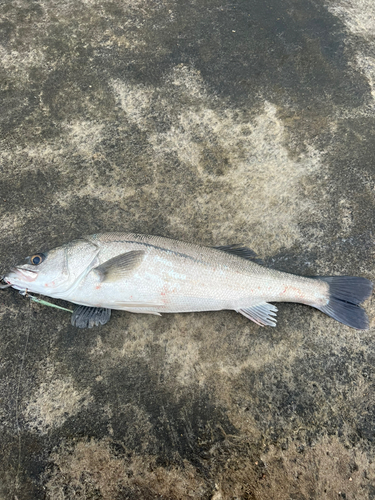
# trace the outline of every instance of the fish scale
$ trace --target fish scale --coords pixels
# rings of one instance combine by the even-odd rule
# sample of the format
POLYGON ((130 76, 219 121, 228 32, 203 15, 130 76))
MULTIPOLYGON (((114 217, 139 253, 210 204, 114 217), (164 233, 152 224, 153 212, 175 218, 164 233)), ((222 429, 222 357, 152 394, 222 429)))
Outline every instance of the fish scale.
MULTIPOLYGON (((291 275, 269 270, 242 258, 210 248, 206 248, 158 237, 151 237, 125 234, 120 236, 116 235, 87 237, 98 244, 106 246, 104 252, 100 251, 98 260, 102 262, 126 251, 145 249, 146 254, 144 261, 131 278, 122 283, 118 281, 115 291, 111 284, 102 285, 103 300, 96 305, 122 309, 124 307, 112 305, 120 294, 126 301, 130 300, 129 293, 136 300, 153 297, 155 301, 164 296, 163 305, 151 309, 160 312, 181 312, 226 309, 252 304, 267 296, 275 301, 285 289, 285 284, 290 282, 291 275), (162 291, 168 286, 168 294, 162 291)), ((314 286, 314 295, 318 284, 307 278, 298 277, 299 285, 307 297, 311 281, 314 286)), ((89 275, 82 285, 81 290, 86 289, 89 281, 94 285, 95 277, 89 275)), ((319 287, 326 292, 329 287, 323 282, 319 287)), ((294 286, 297 278, 293 277, 294 286)), ((71 298, 77 300, 77 296, 71 298)))
POLYGON ((364 310, 357 305, 371 295, 372 284, 368 279, 357 277, 304 277, 267 268, 246 257, 253 254, 250 250, 235 245, 227 247, 211 248, 162 237, 125 233, 103 233, 83 237, 47 252, 34 255, 3 277, 6 283, 21 291, 26 290, 65 300, 90 308, 90 312, 80 309, 81 313, 74 315, 76 324, 88 326, 104 322, 107 315, 102 311, 117 309, 138 313, 157 314, 232 309, 261 325, 275 326, 277 308, 269 302, 297 302, 317 308, 339 321, 355 328, 363 329, 368 327, 368 320, 364 310))

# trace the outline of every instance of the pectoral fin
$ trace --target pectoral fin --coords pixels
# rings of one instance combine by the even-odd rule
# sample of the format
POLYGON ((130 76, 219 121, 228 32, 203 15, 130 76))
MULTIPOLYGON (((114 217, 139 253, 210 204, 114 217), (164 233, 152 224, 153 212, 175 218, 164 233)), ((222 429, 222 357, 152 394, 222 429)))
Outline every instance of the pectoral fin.
POLYGON ((237 310, 235 311, 240 313, 249 319, 261 326, 276 326, 277 319, 276 318, 276 313, 278 309, 273 305, 265 302, 237 310))
POLYGON ((91 328, 100 324, 102 325, 106 324, 109 320, 111 315, 111 309, 105 308, 100 308, 84 306, 80 305, 74 311, 71 318, 71 324, 79 328, 91 328))
POLYGON ((139 266, 144 258, 145 252, 141 250, 135 250, 117 256, 107 261, 94 269, 95 272, 99 275, 101 282, 114 282, 130 276, 139 266))

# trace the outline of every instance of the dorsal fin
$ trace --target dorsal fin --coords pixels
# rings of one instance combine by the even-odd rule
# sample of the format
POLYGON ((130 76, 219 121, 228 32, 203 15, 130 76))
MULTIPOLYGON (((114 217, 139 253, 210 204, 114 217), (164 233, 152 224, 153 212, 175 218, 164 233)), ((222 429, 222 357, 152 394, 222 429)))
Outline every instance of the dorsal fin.
POLYGON ((216 246, 212 248, 214 248, 240 257, 245 259, 250 260, 259 264, 264 265, 263 259, 258 258, 255 252, 249 248, 240 244, 231 244, 233 245, 216 246))

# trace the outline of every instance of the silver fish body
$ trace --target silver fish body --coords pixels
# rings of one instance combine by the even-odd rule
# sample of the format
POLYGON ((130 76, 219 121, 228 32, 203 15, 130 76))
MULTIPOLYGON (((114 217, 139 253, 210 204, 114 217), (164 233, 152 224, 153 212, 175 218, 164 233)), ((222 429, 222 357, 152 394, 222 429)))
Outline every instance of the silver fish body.
POLYGON ((317 278, 304 277, 269 269, 241 256, 241 249, 234 247, 219 249, 200 246, 161 237, 122 233, 103 233, 84 237, 45 253, 37 254, 27 259, 4 277, 5 281, 15 288, 69 301, 79 305, 93 308, 116 309, 139 313, 157 314, 201 311, 234 310, 261 325, 275 326, 277 308, 269 302, 296 302, 312 306, 355 328, 362 329, 369 327, 365 312, 357 306, 371 294, 372 283, 364 278, 347 277, 317 278))

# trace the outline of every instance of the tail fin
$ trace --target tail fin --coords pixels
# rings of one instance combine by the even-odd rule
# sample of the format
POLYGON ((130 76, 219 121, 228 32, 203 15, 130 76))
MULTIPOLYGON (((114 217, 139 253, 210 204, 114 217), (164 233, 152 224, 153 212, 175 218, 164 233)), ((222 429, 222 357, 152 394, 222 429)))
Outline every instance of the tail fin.
POLYGON ((371 296, 373 286, 372 282, 364 278, 359 277, 341 276, 335 277, 318 277, 316 278, 329 284, 329 302, 324 306, 317 308, 334 319, 344 324, 359 330, 364 330, 369 328, 369 322, 365 311, 357 305, 371 296))

